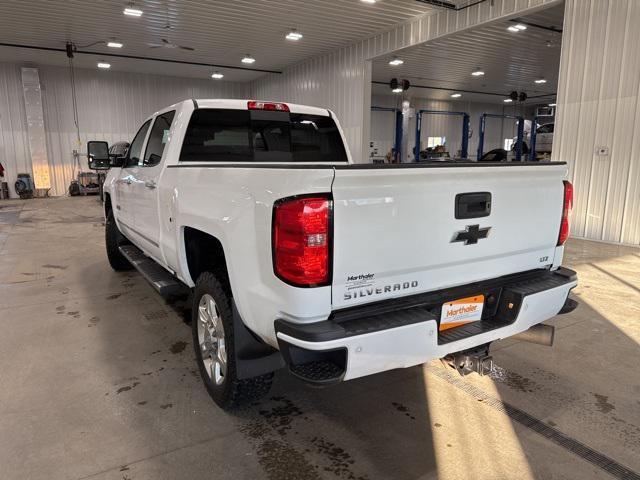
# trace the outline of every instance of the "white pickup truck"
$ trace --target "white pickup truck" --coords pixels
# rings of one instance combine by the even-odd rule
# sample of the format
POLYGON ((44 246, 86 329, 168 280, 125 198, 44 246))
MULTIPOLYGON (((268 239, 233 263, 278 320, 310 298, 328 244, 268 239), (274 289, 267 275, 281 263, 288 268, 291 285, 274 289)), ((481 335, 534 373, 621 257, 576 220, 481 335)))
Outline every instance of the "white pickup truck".
MULTIPOLYGON (((554 327, 538 324, 576 307, 568 292, 577 285, 576 273, 561 266, 573 193, 565 163, 505 163, 445 162, 385 165, 353 163, 334 113, 324 109, 293 104, 240 100, 187 100, 155 113, 143 124, 133 140, 126 157, 116 159, 104 183, 107 257, 115 271, 135 267, 163 294, 170 295, 186 290, 192 295, 192 330, 197 362, 208 392, 223 409, 267 393, 275 370, 287 366, 293 374, 313 384, 329 384, 444 357, 462 374, 490 369, 489 343, 511 336, 551 345, 554 327)), ((96 161, 109 147, 102 142, 89 142, 90 160, 96 161)))

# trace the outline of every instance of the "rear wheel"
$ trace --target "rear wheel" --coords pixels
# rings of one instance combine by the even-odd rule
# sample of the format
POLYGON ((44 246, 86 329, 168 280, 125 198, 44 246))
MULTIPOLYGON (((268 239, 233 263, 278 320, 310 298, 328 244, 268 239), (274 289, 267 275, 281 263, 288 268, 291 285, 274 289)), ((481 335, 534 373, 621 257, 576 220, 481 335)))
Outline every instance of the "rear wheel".
POLYGON ((116 223, 113 215, 113 211, 109 211, 106 219, 105 230, 105 240, 108 260, 112 268, 116 271, 123 271, 130 270, 133 268, 129 261, 123 256, 119 249, 120 246, 130 243, 119 230, 116 223))
POLYGON ((203 272, 198 279, 194 292, 192 310, 192 330, 194 349, 201 377, 208 392, 217 405, 224 409, 229 409, 250 401, 258 399, 268 393, 273 379, 273 372, 248 379, 238 379, 236 372, 233 323, 230 298, 216 276, 209 272, 203 272))

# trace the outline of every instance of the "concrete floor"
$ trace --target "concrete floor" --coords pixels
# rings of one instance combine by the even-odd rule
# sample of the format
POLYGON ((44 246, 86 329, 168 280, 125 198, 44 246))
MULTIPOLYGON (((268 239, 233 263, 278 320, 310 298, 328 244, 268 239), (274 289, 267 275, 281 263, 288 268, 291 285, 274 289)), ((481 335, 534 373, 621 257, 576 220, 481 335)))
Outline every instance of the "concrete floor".
POLYGON ((160 479, 164 478, 267 479, 572 479, 615 478, 591 463, 515 421, 505 413, 501 400, 638 473, 640 466, 640 250, 575 240, 569 242, 565 264, 579 271, 581 285, 574 291, 582 305, 573 313, 550 321, 559 327, 553 349, 506 340, 493 346, 497 369, 492 377, 460 377, 436 363, 348 382, 329 389, 311 389, 281 371, 267 400, 232 415, 223 412, 211 402, 197 376, 189 331, 181 305, 167 305, 137 273, 114 273, 106 261, 99 203, 92 197, 0 202, 0 477, 8 479, 160 479))

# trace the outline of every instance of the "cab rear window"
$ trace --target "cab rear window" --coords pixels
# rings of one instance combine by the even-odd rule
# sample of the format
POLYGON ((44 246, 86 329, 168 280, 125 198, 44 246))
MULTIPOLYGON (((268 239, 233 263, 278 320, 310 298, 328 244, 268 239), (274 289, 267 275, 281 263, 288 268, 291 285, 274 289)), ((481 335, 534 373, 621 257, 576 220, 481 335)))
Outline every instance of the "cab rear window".
POLYGON ((185 136, 179 161, 216 162, 347 162, 347 157, 340 133, 333 119, 327 116, 313 115, 274 111, 219 109, 197 109, 192 115, 185 136))

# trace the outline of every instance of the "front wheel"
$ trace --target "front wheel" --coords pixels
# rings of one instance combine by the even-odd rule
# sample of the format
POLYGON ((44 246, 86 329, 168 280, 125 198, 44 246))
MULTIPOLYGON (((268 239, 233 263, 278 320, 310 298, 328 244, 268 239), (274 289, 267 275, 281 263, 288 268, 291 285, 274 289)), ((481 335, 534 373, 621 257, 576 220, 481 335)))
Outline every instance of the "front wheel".
POLYGON ((248 379, 237 379, 235 359, 233 321, 230 299, 218 279, 211 272, 203 272, 197 280, 193 296, 192 315, 192 334, 195 353, 201 377, 209 394, 218 406, 224 409, 229 409, 260 398, 268 393, 273 379, 273 372, 248 379))
POLYGON ((111 209, 107 216, 105 226, 105 240, 108 260, 112 268, 116 271, 123 271, 130 270, 133 268, 129 261, 123 256, 119 249, 120 246, 130 243, 119 230, 114 218, 113 212, 111 209))

